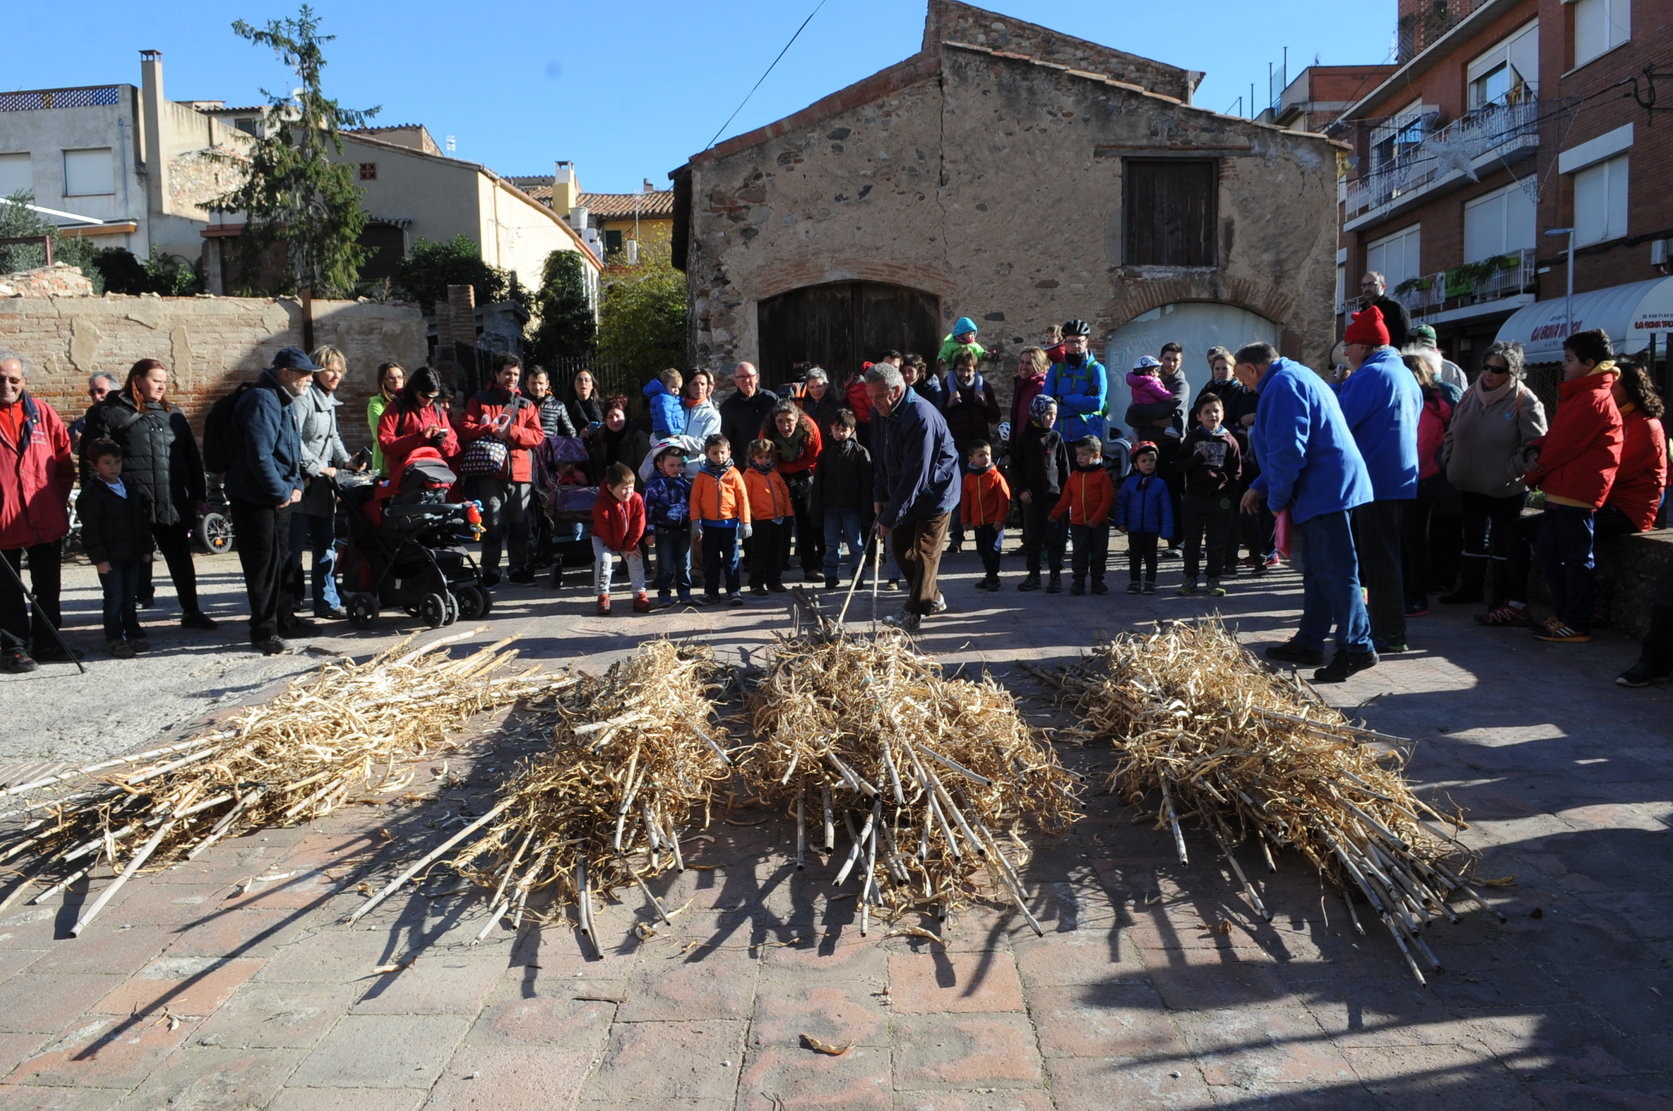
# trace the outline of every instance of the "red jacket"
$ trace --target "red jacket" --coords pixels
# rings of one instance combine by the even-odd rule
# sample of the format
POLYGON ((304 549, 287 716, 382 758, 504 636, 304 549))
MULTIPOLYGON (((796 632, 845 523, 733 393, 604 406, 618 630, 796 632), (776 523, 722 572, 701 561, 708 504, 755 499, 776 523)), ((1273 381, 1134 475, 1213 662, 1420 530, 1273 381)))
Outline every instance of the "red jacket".
POLYGON ((869 425, 872 408, 869 396, 866 390, 864 376, 860 374, 851 379, 845 388, 845 395, 849 408, 854 412, 857 422, 862 425, 869 425))
POLYGON ((797 416, 798 424, 797 432, 802 436, 800 449, 793 459, 784 459, 784 449, 793 446, 794 441, 785 439, 779 435, 775 418, 770 416, 763 424, 757 437, 774 442, 777 472, 783 475, 812 474, 823 446, 823 438, 817 422, 805 412, 799 412, 797 416))
POLYGON ((75 466, 70 451, 68 433, 57 413, 46 403, 25 392, 11 408, 22 410, 20 422, 0 422, 0 550, 12 550, 59 541, 69 533, 68 501, 75 478, 75 466), (9 431, 14 426, 20 430, 15 440, 9 431))
POLYGON ((963 477, 960 505, 960 519, 965 528, 989 525, 1002 527, 1006 522, 1010 508, 1011 492, 1005 478, 996 467, 991 466, 981 473, 968 473, 963 477))
POLYGON ((1072 524, 1098 526, 1107 524, 1114 504, 1114 487, 1108 470, 1099 465, 1083 469, 1077 466, 1065 479, 1059 499, 1050 516, 1055 520, 1067 513, 1072 524))
POLYGON ((1606 501, 1631 520, 1640 532, 1653 529, 1668 475, 1668 451, 1666 434, 1660 420, 1646 416, 1635 404, 1630 404, 1620 411, 1624 424, 1624 442, 1619 470, 1606 501))
MULTIPOLYGON (((545 438, 539 415, 539 406, 518 394, 520 405, 508 431, 507 442, 510 481, 527 483, 532 480, 532 462, 529 450, 539 445, 545 438)), ((459 436, 462 442, 468 444, 491 434, 491 427, 508 406, 510 400, 504 391, 496 387, 478 392, 468 401, 459 436)))
POLYGON ((642 496, 634 491, 626 502, 617 499, 607 485, 601 484, 598 497, 592 510, 593 532, 609 550, 619 552, 631 551, 639 545, 646 529, 646 512, 642 496))
POLYGON ((1557 410, 1540 445, 1538 460, 1523 477, 1529 486, 1542 489, 1548 502, 1597 510, 1606 502, 1621 461, 1624 434, 1622 420, 1611 393, 1615 372, 1613 362, 1603 362, 1591 373, 1559 384, 1557 410))
POLYGON ((402 398, 387 407, 378 422, 377 437, 384 456, 388 475, 398 484, 408 456, 419 447, 435 447, 445 459, 450 461, 456 458, 461 448, 445 409, 439 403, 432 403, 417 410, 409 410, 402 398), (438 442, 433 443, 424 433, 433 426, 443 428, 447 434, 438 442))

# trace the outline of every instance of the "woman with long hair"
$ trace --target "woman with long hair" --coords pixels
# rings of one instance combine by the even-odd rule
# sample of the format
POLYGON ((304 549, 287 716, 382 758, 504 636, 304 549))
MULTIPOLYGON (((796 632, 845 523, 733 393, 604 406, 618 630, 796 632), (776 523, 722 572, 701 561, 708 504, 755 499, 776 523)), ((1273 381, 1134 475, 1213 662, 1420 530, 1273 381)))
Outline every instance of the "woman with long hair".
POLYGON ((383 413, 401 394, 405 384, 405 369, 399 362, 388 361, 379 365, 377 369, 377 390, 368 400, 366 414, 373 440, 371 464, 375 473, 381 476, 386 474, 381 446, 377 441, 378 426, 383 413))

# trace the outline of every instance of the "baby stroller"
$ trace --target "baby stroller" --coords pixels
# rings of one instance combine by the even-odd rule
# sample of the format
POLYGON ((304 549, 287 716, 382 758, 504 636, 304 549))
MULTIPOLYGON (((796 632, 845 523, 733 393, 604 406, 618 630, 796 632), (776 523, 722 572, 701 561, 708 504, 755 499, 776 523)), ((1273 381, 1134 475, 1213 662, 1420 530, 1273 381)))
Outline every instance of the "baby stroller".
POLYGON ((385 606, 399 607, 434 628, 487 615, 493 602, 473 557, 459 546, 480 534, 480 511, 475 503, 449 503, 448 493, 458 479, 434 449, 418 449, 408 459, 398 482, 346 488, 341 495, 349 512, 349 545, 343 560, 343 598, 349 621, 355 628, 369 628, 385 606))
POLYGON ((575 532, 574 539, 553 540, 550 588, 561 588, 564 567, 592 563, 592 552, 589 538, 593 508, 598 496, 597 483, 588 474, 589 455, 583 443, 577 438, 550 436, 534 452, 534 510, 543 515, 554 535, 567 526, 575 532))

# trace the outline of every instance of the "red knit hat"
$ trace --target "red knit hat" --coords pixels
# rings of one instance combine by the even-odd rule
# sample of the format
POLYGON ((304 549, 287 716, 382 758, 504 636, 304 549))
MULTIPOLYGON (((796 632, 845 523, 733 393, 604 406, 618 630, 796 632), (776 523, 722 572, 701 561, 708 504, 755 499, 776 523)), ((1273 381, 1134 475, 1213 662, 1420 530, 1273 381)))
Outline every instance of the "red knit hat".
POLYGON ((1365 344, 1374 347, 1387 346, 1390 342, 1390 335, 1380 310, 1374 304, 1354 314, 1351 322, 1344 334, 1344 342, 1365 344))

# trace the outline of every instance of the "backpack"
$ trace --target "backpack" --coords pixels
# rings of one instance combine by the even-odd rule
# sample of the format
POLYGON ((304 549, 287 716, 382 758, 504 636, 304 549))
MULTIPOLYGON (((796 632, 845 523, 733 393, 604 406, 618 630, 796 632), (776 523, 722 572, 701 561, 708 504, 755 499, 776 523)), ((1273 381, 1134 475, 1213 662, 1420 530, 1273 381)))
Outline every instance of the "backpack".
POLYGON ((230 469, 238 453, 238 439, 234 421, 236 406, 245 392, 252 387, 250 383, 241 383, 230 393, 217 400, 210 409, 205 419, 201 451, 205 471, 224 476, 230 469))

